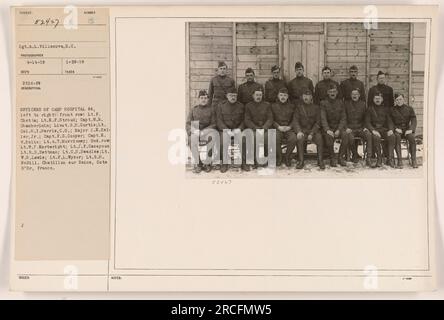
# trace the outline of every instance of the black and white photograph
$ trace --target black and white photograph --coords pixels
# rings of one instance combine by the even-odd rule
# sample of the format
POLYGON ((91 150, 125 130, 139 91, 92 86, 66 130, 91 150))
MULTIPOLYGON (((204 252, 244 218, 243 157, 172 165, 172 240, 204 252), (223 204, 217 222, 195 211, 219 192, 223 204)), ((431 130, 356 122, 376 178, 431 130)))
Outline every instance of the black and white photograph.
POLYGON ((420 176, 425 159, 424 118, 424 94, 426 50, 426 22, 367 21, 357 22, 317 22, 188 22, 186 28, 187 44, 186 65, 187 95, 186 126, 190 155, 186 171, 193 177, 236 177, 262 175, 293 177, 309 175, 358 176, 420 176))

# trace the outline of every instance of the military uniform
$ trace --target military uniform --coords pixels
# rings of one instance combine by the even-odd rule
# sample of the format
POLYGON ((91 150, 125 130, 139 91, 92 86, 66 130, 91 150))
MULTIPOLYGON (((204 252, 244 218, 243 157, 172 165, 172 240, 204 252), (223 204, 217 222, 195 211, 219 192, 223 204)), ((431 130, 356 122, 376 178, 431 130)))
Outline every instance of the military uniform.
MULTIPOLYGON (((267 156, 268 146, 268 134, 267 130, 273 125, 273 116, 271 106, 268 102, 263 101, 259 102, 260 103, 253 101, 248 103, 245 107, 245 127, 251 129, 255 131, 258 129, 264 129, 264 155, 267 156)), ((257 157, 256 150, 254 156, 256 164, 257 162, 257 157)), ((255 150, 257 142, 256 139, 256 134, 254 138, 255 142, 255 150)))
POLYGON ((264 100, 270 103, 273 103, 277 101, 277 97, 280 89, 288 87, 284 79, 276 79, 272 78, 268 80, 267 80, 265 84, 265 98, 264 100))
POLYGON ((287 166, 290 166, 291 155, 296 146, 297 140, 296 134, 292 127, 289 131, 283 132, 279 130, 279 126, 291 126, 295 109, 295 105, 289 102, 283 103, 279 101, 272 104, 272 109, 274 121, 273 126, 276 130, 276 147, 277 163, 280 164, 282 160, 282 151, 281 146, 284 138, 287 144, 285 162, 287 166))
POLYGON ((321 116, 320 107, 314 103, 307 104, 303 102, 296 106, 293 118, 292 126, 294 131, 297 133, 302 132, 305 136, 301 138, 297 138, 297 150, 299 163, 297 168, 302 168, 304 163, 304 158, 305 144, 307 140, 308 135, 312 135, 312 141, 316 144, 317 148, 318 162, 321 168, 324 168, 323 159, 323 141, 321 133, 318 131, 320 130, 321 116))
POLYGON ((303 91, 309 89, 313 94, 314 88, 312 80, 304 76, 301 77, 296 77, 287 84, 290 100, 292 103, 296 105, 302 102, 302 95, 303 91))
POLYGON ((334 153, 334 144, 335 138, 328 134, 327 135, 327 131, 333 131, 334 133, 339 130, 339 136, 341 140, 341 144, 338 157, 341 165, 345 165, 344 159, 345 151, 347 147, 347 137, 344 130, 346 125, 346 115, 344 105, 342 101, 338 99, 334 99, 327 98, 321 102, 321 117, 322 133, 324 141, 324 144, 328 151, 330 156, 330 162, 331 166, 336 166, 335 162, 334 153))
MULTIPOLYGON (((385 107, 382 103, 380 106, 373 104, 368 107, 366 114, 366 119, 365 121, 367 129, 371 132, 375 130, 380 133, 381 137, 382 138, 378 137, 372 133, 372 147, 376 150, 377 160, 378 158, 377 166, 380 166, 382 161, 381 138, 387 141, 388 149, 388 160, 390 161, 393 157, 395 138, 394 134, 388 136, 387 132, 394 129, 392 120, 390 114, 390 109, 385 107)), ((370 153, 373 154, 373 151, 370 153)))
MULTIPOLYGON (((243 104, 237 101, 235 103, 231 103, 227 100, 222 102, 221 102, 216 110, 216 120, 217 128, 220 132, 220 139, 221 154, 225 160, 228 159, 228 150, 229 144, 225 145, 225 149, 223 144, 224 134, 223 130, 229 130, 238 129, 243 130, 245 126, 244 123, 244 119, 245 109, 243 104)), ((242 158, 243 163, 245 163, 245 145, 243 143, 242 158)))
POLYGON ((210 80, 208 95, 209 93, 209 104, 214 107, 215 107, 221 102, 226 100, 226 95, 229 90, 235 87, 235 83, 233 79, 227 75, 224 76, 217 75, 210 80))
MULTIPOLYGON (((335 81, 331 79, 326 79, 319 81, 316 85, 314 90, 313 101, 316 104, 320 105, 321 101, 327 99, 328 97, 327 90, 332 86, 336 86, 336 88, 339 88, 339 84, 335 81)), ((340 91, 338 91, 338 95, 337 98, 342 100, 342 96, 340 91)))
POLYGON ((238 91, 238 101, 244 104, 245 105, 250 102, 254 100, 252 96, 255 91, 259 90, 263 92, 263 86, 260 84, 254 81, 249 82, 247 81, 239 86, 238 91))
POLYGON ((365 128, 366 106, 365 102, 361 100, 355 101, 349 100, 344 102, 345 106, 346 118, 347 119, 346 128, 351 129, 351 132, 346 135, 348 135, 347 142, 348 140, 348 145, 353 154, 353 161, 356 162, 358 161, 357 147, 355 144, 354 138, 357 137, 363 138, 366 143, 367 147, 367 164, 371 156, 372 146, 372 135, 369 130, 365 128))
POLYGON ((342 97, 345 101, 351 100, 351 92, 355 89, 359 89, 360 93, 360 100, 365 101, 365 88, 363 82, 357 79, 355 79, 350 78, 342 81, 340 85, 340 90, 342 97))
POLYGON ((392 87, 389 86, 384 84, 377 84, 369 89, 367 103, 368 105, 373 104, 373 99, 375 95, 379 92, 382 93, 383 97, 383 103, 386 107, 390 107, 390 108, 394 106, 394 98, 393 91, 392 87))
POLYGON ((416 167, 416 149, 415 132, 417 124, 417 120, 416 115, 414 110, 411 106, 405 105, 399 106, 395 106, 390 109, 393 122, 394 128, 402 130, 402 134, 394 131, 395 137, 395 147, 398 158, 398 164, 402 166, 401 155, 401 138, 405 138, 409 143, 411 157, 413 166, 416 167), (405 135, 406 130, 412 130, 412 133, 405 135))
MULTIPOLYGON (((197 121, 199 122, 199 130, 204 135, 200 137, 199 141, 206 144, 211 141, 211 136, 209 136, 210 131, 216 129, 216 116, 214 110, 214 108, 207 104, 206 106, 198 105, 192 108, 187 117, 186 128, 188 136, 188 145, 191 147, 191 130, 192 122, 197 121)), ((191 148, 194 159, 199 159, 198 166, 202 166, 202 162, 198 152, 198 148, 191 148)), ((211 148, 207 153, 207 156, 209 159, 213 156, 211 148)))

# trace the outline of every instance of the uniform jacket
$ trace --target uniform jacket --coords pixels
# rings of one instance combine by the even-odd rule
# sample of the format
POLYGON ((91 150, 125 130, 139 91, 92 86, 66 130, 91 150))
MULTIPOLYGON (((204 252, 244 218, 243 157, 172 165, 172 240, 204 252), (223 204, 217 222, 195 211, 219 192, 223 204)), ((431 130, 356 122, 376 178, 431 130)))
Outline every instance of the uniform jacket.
POLYGON ((211 105, 208 104, 205 106, 198 105, 192 108, 188 115, 187 119, 186 128, 188 135, 192 134, 191 133, 191 121, 199 121, 199 130, 208 129, 216 129, 216 115, 214 109, 211 105))
POLYGON ((249 102, 253 101, 253 97, 252 96, 255 90, 262 90, 260 91, 264 92, 263 87, 262 85, 254 81, 253 82, 249 82, 247 81, 239 86, 238 91, 238 101, 244 104, 245 105, 249 102))
POLYGON ((245 107, 245 127, 253 129, 269 129, 273 124, 273 116, 271 106, 268 102, 262 101, 258 103, 253 101, 248 103, 245 107))
POLYGON ((277 128, 280 126, 289 126, 292 124, 294 112, 295 110, 295 105, 287 101, 286 103, 281 103, 280 101, 272 104, 271 108, 272 108, 273 117, 274 121, 274 127, 277 128))
POLYGON ((282 79, 278 79, 270 78, 265 84, 265 101, 270 102, 268 103, 273 103, 277 101, 277 96, 281 88, 286 88, 287 86, 286 81, 282 79))
POLYGON ((381 104, 380 106, 372 105, 368 107, 366 114, 366 121, 365 121, 367 129, 371 131, 377 129, 381 129, 392 130, 394 129, 392 120, 390 114, 390 109, 381 104))
POLYGON ((350 79, 343 80, 340 85, 340 89, 342 96, 345 101, 350 100, 351 100, 351 94, 352 90, 358 88, 360 92, 360 100, 365 101, 365 88, 363 82, 357 79, 353 79, 349 78, 350 79))
POLYGON ((365 126, 366 109, 366 105, 364 101, 360 100, 357 101, 349 100, 344 102, 345 106, 346 116, 346 127, 354 130, 363 129, 365 126))
POLYGON ((216 110, 216 114, 217 128, 221 131, 225 129, 236 129, 238 128, 242 130, 244 127, 244 119, 245 109, 243 104, 237 101, 233 105, 229 101, 225 101, 220 103, 216 110))
POLYGON ((289 93, 290 100, 291 102, 296 104, 300 102, 302 98, 302 94, 304 89, 308 89, 313 93, 314 89, 313 82, 308 78, 304 76, 300 77, 301 78, 296 77, 287 84, 287 86, 289 93))
POLYGON ((390 113, 393 121, 394 127, 404 130, 411 130, 415 132, 417 124, 417 120, 416 115, 414 110, 411 106, 405 105, 399 106, 395 106, 390 109, 391 113, 390 113))
POLYGON ((387 107, 393 107, 394 105, 394 99, 393 90, 390 86, 377 84, 369 89, 368 95, 367 102, 368 105, 373 104, 373 99, 375 95, 378 91, 382 93, 383 97, 383 104, 387 107))
POLYGON ((331 131, 342 130, 346 127, 346 115, 344 106, 343 101, 338 99, 332 100, 328 98, 321 102, 321 124, 324 131, 333 130, 331 131))
POLYGON ((208 92, 209 96, 209 104, 214 106, 215 105, 221 101, 227 100, 226 99, 226 94, 229 89, 234 88, 235 88, 235 83, 233 79, 231 77, 227 76, 221 77, 223 76, 217 75, 210 80, 209 88, 208 92))
POLYGON ((311 135, 319 131, 321 119, 320 118, 320 107, 317 105, 312 103, 310 104, 306 104, 302 102, 296 106, 293 118, 293 122, 292 124, 293 128, 296 133, 301 132, 310 132, 311 135))
POLYGON ((339 84, 335 81, 331 79, 327 79, 329 80, 322 80, 317 83, 315 87, 314 93, 313 100, 315 104, 320 104, 322 100, 326 99, 328 97, 327 92, 329 88, 332 84, 336 85, 338 92, 338 98, 342 100, 342 93, 341 93, 339 84))

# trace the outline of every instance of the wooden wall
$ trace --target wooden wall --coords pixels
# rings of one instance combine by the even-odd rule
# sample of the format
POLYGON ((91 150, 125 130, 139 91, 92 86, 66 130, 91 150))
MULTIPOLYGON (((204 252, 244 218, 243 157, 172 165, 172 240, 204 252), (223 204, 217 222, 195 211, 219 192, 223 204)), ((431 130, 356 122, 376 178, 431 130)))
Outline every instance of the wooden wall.
POLYGON ((236 23, 236 80, 238 85, 244 82, 245 71, 249 66, 255 70, 256 80, 263 84, 271 77, 271 66, 279 64, 279 50, 278 46, 279 42, 278 38, 279 34, 278 29, 278 23, 236 23))

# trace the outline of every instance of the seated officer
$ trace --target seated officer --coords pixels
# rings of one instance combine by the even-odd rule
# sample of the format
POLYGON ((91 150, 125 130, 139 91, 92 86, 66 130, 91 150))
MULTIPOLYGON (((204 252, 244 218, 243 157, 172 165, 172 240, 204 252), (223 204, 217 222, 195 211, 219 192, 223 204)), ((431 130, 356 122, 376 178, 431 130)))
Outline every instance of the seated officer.
POLYGON ((252 97, 253 101, 246 104, 245 109, 245 127, 254 130, 255 135, 254 138, 255 144, 254 148, 255 152, 254 153, 255 165, 259 164, 257 160, 258 155, 257 136, 258 132, 263 138, 262 140, 264 143, 264 155, 266 156, 268 152, 268 134, 267 130, 273 125, 273 116, 270 103, 263 101, 263 90, 259 88, 253 92, 252 97))
MULTIPOLYGON (((382 167, 382 159, 381 138, 386 139, 388 146, 388 156, 387 161, 391 167, 394 167, 394 159, 393 161, 395 137, 393 131, 393 123, 390 114, 390 109, 384 106, 382 93, 376 92, 373 99, 373 103, 369 105, 366 114, 366 119, 365 121, 367 129, 372 133, 372 146, 376 151, 377 161, 375 167, 382 167)), ((370 153, 373 154, 373 149, 370 153)))
POLYGON ((345 150, 347 150, 347 135, 345 134, 346 116, 343 101, 337 98, 338 92, 337 86, 331 83, 327 91, 327 98, 321 101, 321 117, 322 133, 324 140, 324 144, 328 151, 330 156, 330 167, 336 167, 336 161, 334 151, 334 143, 335 139, 339 138, 341 139, 341 143, 338 156, 338 161, 341 166, 346 166, 345 158, 345 150))
MULTIPOLYGON (((201 141, 211 141, 211 136, 207 136, 211 130, 215 130, 216 126, 216 121, 214 109, 209 104, 209 98, 208 93, 204 90, 200 90, 198 97, 199 101, 198 105, 192 108, 188 115, 186 124, 186 128, 188 136, 188 143, 191 147, 191 134, 195 129, 199 129, 199 137, 201 141), (192 121, 198 121, 198 128, 192 127, 192 121)), ((194 173, 200 173, 203 167, 206 172, 211 172, 211 164, 203 164, 198 153, 192 156, 199 159, 198 162, 194 167, 194 173)), ((212 152, 213 151, 209 150, 207 156, 210 159, 212 156, 212 152)))
POLYGON ((401 138, 405 138, 409 143, 411 157, 412 161, 412 168, 417 168, 418 167, 416 159, 416 148, 415 133, 417 122, 415 111, 412 107, 405 104, 404 96, 401 94, 395 94, 395 106, 391 110, 391 115, 393 122, 395 130, 394 129, 395 141, 395 148, 398 160, 397 166, 402 169, 403 165, 402 163, 401 146, 401 138))
MULTIPOLYGON (((225 161, 229 158, 228 149, 231 143, 231 136, 223 132, 231 129, 234 134, 241 134, 241 132, 244 128, 244 119, 245 109, 243 104, 237 101, 237 89, 233 87, 228 90, 226 96, 227 100, 221 102, 216 110, 216 120, 217 128, 220 132, 220 147, 222 158, 222 163, 220 171, 223 173, 228 171, 229 165, 225 161), (223 139, 224 141, 224 136, 228 143, 224 146, 223 139)), ((242 170, 250 171, 250 168, 245 163, 245 144, 242 144, 242 170)))
POLYGON ((355 137, 359 137, 363 139, 367 146, 367 150, 366 165, 370 167, 370 162, 372 147, 372 135, 369 130, 365 127, 366 105, 364 101, 360 99, 360 90, 356 88, 351 91, 351 100, 345 100, 346 122, 346 127, 345 131, 348 137, 347 139, 349 147, 353 154, 352 159, 353 163, 358 163, 359 157, 355 143, 355 137))
POLYGON ((285 156, 285 165, 290 168, 291 164, 291 156, 294 149, 295 149, 297 140, 296 135, 291 125, 295 108, 293 104, 288 101, 289 96, 287 87, 284 87, 279 90, 277 97, 278 101, 272 104, 272 109, 274 121, 273 126, 276 130, 276 152, 277 158, 276 165, 279 166, 282 164, 282 151, 281 147, 283 138, 285 139, 287 144, 287 150, 285 156))
POLYGON ((296 168, 301 170, 304 166, 304 156, 305 144, 307 141, 311 141, 315 143, 317 147, 318 164, 321 170, 325 169, 325 165, 323 161, 323 141, 321 133, 319 132, 320 126, 320 107, 312 103, 312 92, 309 88, 303 91, 302 98, 302 102, 297 105, 294 113, 292 125, 293 129, 297 134, 297 143, 298 163, 296 168))

